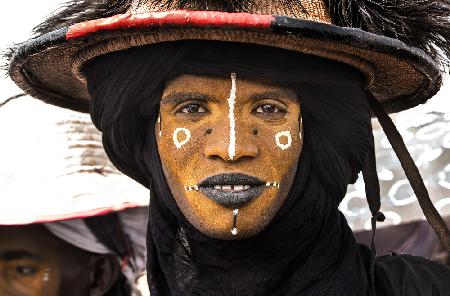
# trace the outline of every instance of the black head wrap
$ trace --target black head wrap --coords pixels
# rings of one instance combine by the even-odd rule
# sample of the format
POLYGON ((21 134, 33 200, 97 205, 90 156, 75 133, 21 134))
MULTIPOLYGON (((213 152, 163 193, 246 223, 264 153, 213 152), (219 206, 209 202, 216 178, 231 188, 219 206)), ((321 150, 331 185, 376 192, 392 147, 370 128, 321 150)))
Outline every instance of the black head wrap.
POLYGON ((185 41, 136 48, 99 57, 86 66, 89 91, 92 97, 91 116, 96 126, 102 130, 105 149, 114 164, 126 174, 151 189, 150 214, 147 237, 149 282, 152 295, 368 295, 367 277, 357 245, 344 217, 337 207, 344 196, 348 184, 354 182, 364 163, 368 149, 372 145, 369 109, 366 100, 364 79, 360 73, 348 66, 320 58, 267 47, 215 42, 185 41), (256 236, 246 239, 226 241, 207 237, 190 225, 176 205, 164 176, 157 148, 154 127, 159 110, 159 103, 164 85, 167 80, 181 73, 219 75, 231 72, 256 79, 266 79, 286 84, 295 89, 301 101, 304 127, 304 143, 294 183, 285 202, 267 228, 256 236))

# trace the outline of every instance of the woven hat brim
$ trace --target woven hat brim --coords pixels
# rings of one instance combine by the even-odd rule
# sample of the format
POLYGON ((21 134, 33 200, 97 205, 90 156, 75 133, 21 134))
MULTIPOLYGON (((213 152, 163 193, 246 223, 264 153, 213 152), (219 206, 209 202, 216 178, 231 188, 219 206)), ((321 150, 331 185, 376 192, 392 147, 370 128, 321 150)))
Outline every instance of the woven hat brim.
POLYGON ((54 105, 82 112, 88 112, 90 100, 85 79, 81 72, 83 66, 88 60, 104 54, 137 46, 183 40, 207 40, 248 43, 275 47, 318 56, 342 62, 354 66, 363 72, 368 80, 368 88, 383 105, 388 112, 398 112, 425 102, 439 90, 442 78, 441 73, 435 62, 421 50, 409 46, 398 40, 370 33, 354 28, 350 28, 280 16, 204 11, 173 10, 174 11, 116 15, 108 18, 89 21, 57 30, 22 44, 13 55, 9 71, 10 76, 19 87, 32 96, 54 105))

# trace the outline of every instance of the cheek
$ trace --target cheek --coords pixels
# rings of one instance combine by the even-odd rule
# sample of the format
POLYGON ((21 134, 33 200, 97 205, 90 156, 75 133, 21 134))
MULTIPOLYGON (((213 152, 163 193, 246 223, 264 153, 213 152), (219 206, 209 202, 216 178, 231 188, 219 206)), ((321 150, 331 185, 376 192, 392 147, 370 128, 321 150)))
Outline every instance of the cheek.
POLYGON ((269 127, 262 128, 260 133, 261 143, 260 141, 261 161, 264 167, 271 168, 273 177, 279 182, 285 182, 294 176, 303 144, 303 137, 301 127, 297 121, 287 123, 283 126, 269 127))
POLYGON ((284 151, 285 150, 291 147, 292 143, 292 138, 291 131, 289 130, 283 130, 285 131, 281 131, 275 134, 275 142, 277 147, 284 151))
POLYGON ((162 121, 161 128, 161 135, 159 138, 159 131, 155 134, 158 138, 158 148, 164 172, 169 185, 187 185, 191 182, 193 182, 190 170, 196 166, 200 166, 199 160, 201 156, 202 138, 204 132, 200 126, 184 124, 180 125, 175 122, 166 122, 162 121))
POLYGON ((57 295, 58 285, 58 277, 52 275, 52 268, 45 266, 34 266, 37 270, 36 273, 28 275, 22 275, 17 273, 17 266, 12 264, 9 266, 5 265, 0 268, 2 271, 0 281, 0 295, 9 295, 14 296, 14 295, 45 296, 50 296, 57 295))

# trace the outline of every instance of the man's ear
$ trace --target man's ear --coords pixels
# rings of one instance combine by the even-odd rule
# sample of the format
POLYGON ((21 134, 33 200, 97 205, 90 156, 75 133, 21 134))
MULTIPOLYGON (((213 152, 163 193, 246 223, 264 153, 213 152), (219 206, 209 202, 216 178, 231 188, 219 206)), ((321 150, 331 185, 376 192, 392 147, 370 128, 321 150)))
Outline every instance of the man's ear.
POLYGON ((110 289, 113 285, 117 279, 120 271, 119 268, 119 263, 116 256, 109 254, 104 254, 106 255, 101 255, 91 258, 91 270, 89 290, 89 296, 102 296, 106 294, 110 289))

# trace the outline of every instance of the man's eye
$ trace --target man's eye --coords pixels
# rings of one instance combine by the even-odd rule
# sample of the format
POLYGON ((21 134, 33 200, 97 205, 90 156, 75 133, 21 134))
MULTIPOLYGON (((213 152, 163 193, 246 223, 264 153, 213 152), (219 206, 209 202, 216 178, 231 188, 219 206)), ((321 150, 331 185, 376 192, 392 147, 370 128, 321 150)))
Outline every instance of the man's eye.
POLYGON ((198 104, 190 104, 185 106, 184 106, 179 112, 187 114, 194 113, 206 113, 207 111, 205 108, 198 104))
POLYGON ((21 276, 29 276, 34 275, 37 271, 37 269, 35 267, 23 265, 20 265, 16 266, 16 273, 21 276))
POLYGON ((255 113, 264 114, 282 113, 285 113, 285 110, 283 110, 274 105, 270 104, 265 104, 260 106, 255 109, 254 110, 255 113))

